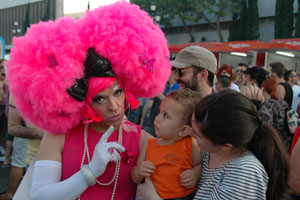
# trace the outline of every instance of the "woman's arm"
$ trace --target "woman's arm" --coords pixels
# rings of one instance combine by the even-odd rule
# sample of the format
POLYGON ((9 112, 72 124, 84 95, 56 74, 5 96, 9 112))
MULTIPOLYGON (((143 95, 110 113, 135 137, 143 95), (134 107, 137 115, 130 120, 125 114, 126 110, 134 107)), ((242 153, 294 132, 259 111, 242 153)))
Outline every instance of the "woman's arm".
POLYGON ((88 183, 86 181, 84 176, 80 170, 68 179, 61 181, 61 169, 62 151, 64 143, 65 138, 65 134, 57 135, 53 135, 46 133, 42 140, 38 154, 37 160, 34 166, 31 191, 30 198, 32 200, 37 200, 41 199, 46 200, 51 199, 64 200, 62 199, 70 200, 74 200, 89 187, 88 183))
MULTIPOLYGON (((143 164, 145 160, 145 156, 147 148, 147 144, 148 140, 149 139, 154 137, 150 135, 150 134, 142 130, 141 132, 139 148, 139 156, 137 160, 136 165, 132 168, 131 173, 131 177, 132 181, 136 184, 140 184, 143 180, 144 178, 145 177, 140 175, 139 170, 140 166, 143 165, 143 164)), ((149 166, 149 165, 154 164, 146 163, 144 164, 148 165, 151 169, 153 166, 149 166)))
POLYGON ((43 137, 38 156, 37 161, 34 168, 30 198, 32 200, 53 200, 51 199, 60 200, 74 200, 87 189, 90 185, 94 185, 97 177, 103 174, 109 161, 114 158, 113 162, 119 162, 121 158, 117 151, 124 151, 124 147, 114 142, 107 143, 107 140, 113 131, 112 125, 103 135, 97 144, 95 148, 92 160, 88 165, 84 165, 83 168, 69 178, 61 182, 61 170, 62 150, 64 145, 65 135, 53 135, 47 134, 43 137), (111 156, 109 149, 117 150, 111 156))
POLYGON ((145 178, 145 183, 141 184, 138 185, 137 190, 137 194, 140 200, 163 200, 158 194, 156 190, 154 185, 151 180, 150 177, 146 177, 148 178, 145 178))

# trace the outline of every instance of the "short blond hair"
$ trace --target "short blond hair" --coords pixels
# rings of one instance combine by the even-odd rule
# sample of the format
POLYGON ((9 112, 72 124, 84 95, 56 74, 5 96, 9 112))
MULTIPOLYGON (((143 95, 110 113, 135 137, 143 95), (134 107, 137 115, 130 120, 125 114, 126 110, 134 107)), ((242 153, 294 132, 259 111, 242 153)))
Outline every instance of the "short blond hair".
POLYGON ((167 95, 168 98, 171 98, 176 101, 184 107, 184 111, 182 114, 183 119, 182 117, 183 122, 187 124, 187 125, 191 125, 191 120, 194 109, 196 104, 203 98, 201 94, 200 96, 200 93, 187 88, 183 88, 183 89, 174 90, 167 95))

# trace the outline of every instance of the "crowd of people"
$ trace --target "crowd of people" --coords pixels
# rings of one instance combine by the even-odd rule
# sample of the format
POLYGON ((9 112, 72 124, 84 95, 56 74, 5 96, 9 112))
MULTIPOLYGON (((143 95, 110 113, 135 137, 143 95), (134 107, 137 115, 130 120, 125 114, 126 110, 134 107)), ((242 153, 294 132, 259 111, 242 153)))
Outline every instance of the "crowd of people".
POLYGON ((36 200, 59 199, 134 199, 147 200, 170 199, 178 200, 235 199, 287 200, 299 198, 300 192, 300 126, 297 121, 300 110, 300 91, 299 78, 295 70, 287 70, 281 62, 271 63, 266 69, 241 63, 237 66, 223 65, 219 67, 215 55, 207 49, 197 46, 190 46, 181 50, 170 63, 167 41, 163 33, 150 17, 136 5, 122 1, 90 11, 77 21, 67 17, 55 21, 43 22, 31 27, 23 37, 15 38, 9 61, 1 60, 0 89, 1 126, 0 139, 1 145, 2 167, 11 167, 8 189, 0 194, 0 200, 12 200, 28 167, 33 166, 29 195, 22 198, 36 200))

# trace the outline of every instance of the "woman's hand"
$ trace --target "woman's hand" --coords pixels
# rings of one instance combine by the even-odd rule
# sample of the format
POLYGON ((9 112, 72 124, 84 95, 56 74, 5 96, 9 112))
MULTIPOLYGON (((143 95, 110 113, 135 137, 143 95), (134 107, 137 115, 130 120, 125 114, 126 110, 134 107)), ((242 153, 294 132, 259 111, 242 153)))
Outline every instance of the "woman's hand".
POLYGON ((156 190, 154 185, 151 180, 150 177, 146 177, 145 179, 145 183, 141 184, 138 185, 137 189, 137 193, 139 200, 162 200, 162 199, 158 194, 156 190))
POLYGON ((121 161, 121 158, 119 152, 121 152, 125 151, 125 148, 121 145, 115 142, 111 142, 107 143, 107 139, 109 138, 113 131, 113 126, 110 126, 109 128, 103 135, 97 144, 94 150, 93 158, 89 164, 89 166, 94 176, 97 177, 103 174, 106 168, 107 164, 111 161, 116 163, 121 161))

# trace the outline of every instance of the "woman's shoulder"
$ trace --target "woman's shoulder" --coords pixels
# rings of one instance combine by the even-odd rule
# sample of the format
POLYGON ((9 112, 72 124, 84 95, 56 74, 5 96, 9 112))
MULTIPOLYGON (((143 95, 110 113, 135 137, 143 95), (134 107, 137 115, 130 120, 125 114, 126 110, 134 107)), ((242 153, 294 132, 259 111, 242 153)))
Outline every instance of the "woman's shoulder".
POLYGON ((265 178, 263 179, 267 179, 268 177, 264 167, 257 157, 251 152, 249 151, 245 152, 245 153, 228 163, 227 167, 226 167, 228 171, 232 171, 232 170, 239 173, 243 173, 245 177, 246 176, 252 177, 255 176, 259 176, 265 178))

